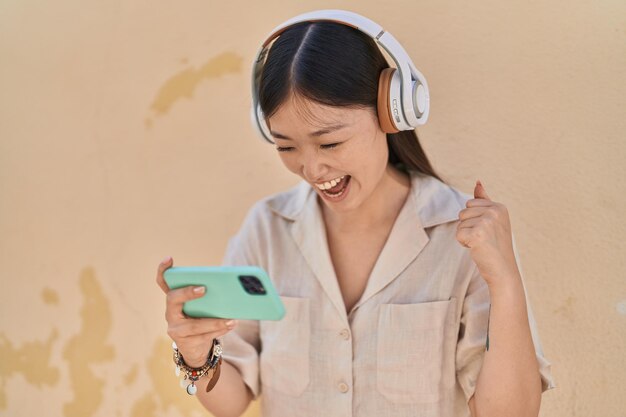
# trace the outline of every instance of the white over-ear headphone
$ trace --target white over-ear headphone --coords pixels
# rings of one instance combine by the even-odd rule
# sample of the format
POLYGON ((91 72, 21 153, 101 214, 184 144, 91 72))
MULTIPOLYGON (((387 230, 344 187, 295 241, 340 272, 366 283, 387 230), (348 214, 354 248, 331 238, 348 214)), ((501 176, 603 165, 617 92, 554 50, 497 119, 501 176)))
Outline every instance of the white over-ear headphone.
POLYGON ((391 57, 395 61, 396 68, 386 68, 380 73, 378 96, 378 117, 381 128, 387 133, 396 133, 402 130, 411 130, 418 126, 426 123, 429 113, 429 91, 425 77, 419 72, 404 49, 396 39, 379 25, 365 17, 350 11, 329 9, 308 12, 289 19, 272 30, 261 46, 253 62, 252 75, 252 98, 251 117, 254 128, 261 134, 262 138, 273 144, 273 140, 258 101, 258 85, 270 43, 285 30, 295 24, 305 21, 331 21, 347 25, 362 31, 374 39, 391 57))

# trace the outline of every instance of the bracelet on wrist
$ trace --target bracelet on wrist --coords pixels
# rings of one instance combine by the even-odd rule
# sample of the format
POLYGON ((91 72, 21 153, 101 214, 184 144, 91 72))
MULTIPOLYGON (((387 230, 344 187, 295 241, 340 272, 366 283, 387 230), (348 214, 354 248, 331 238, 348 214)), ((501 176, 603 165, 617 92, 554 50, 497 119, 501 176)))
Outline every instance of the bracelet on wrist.
POLYGON ((185 363, 183 356, 178 350, 176 343, 172 341, 173 355, 173 360, 175 364, 175 375, 179 377, 182 371, 183 375, 180 381, 180 386, 185 389, 189 395, 195 395, 197 388, 195 384, 200 378, 210 374, 209 381, 205 391, 208 392, 215 386, 220 374, 220 366, 222 362, 222 348, 220 340, 214 337, 212 345, 206 360, 205 364, 200 367, 191 367, 185 363))

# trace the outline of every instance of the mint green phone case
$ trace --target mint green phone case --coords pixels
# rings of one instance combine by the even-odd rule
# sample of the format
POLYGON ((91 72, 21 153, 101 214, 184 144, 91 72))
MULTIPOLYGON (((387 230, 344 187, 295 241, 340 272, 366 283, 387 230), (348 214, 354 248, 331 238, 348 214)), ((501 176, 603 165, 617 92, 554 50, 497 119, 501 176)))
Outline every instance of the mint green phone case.
POLYGON ((191 285, 201 285, 206 287, 206 292, 202 297, 185 302, 182 312, 192 317, 205 317, 262 320, 279 320, 284 317, 285 309, 283 304, 266 272, 262 268, 255 266, 220 266, 186 267, 169 267, 164 273, 164 278, 170 289, 174 289, 191 285))

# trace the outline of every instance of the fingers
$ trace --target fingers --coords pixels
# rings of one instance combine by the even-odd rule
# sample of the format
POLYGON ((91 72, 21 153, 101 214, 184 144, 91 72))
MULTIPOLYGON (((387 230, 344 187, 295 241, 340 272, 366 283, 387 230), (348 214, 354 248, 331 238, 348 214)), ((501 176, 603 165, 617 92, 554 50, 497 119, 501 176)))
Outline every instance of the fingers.
POLYGON ((466 201, 466 207, 470 207, 487 206, 493 205, 494 203, 493 201, 480 198, 473 198, 475 199, 470 199, 466 201))
POLYGON ((470 244, 471 242, 471 237, 470 232, 466 229, 457 229, 456 235, 456 239, 463 247, 467 248, 471 248, 470 244))
POLYGON ((156 279, 157 283, 163 291, 167 294, 169 290, 168 286, 164 279, 163 274, 166 269, 170 268, 173 264, 173 260, 169 255, 160 263, 158 267, 156 279))
POLYGON ((485 219, 481 217, 475 217, 471 218, 468 218, 458 223, 457 227, 457 231, 460 229, 468 228, 472 228, 482 223, 486 223, 485 219))
POLYGON ((209 318, 192 318, 190 319, 174 321, 168 328, 168 334, 172 339, 184 338, 192 336, 211 335, 214 337, 220 337, 215 335, 217 334, 221 336, 236 327, 238 321, 236 320, 209 318), (230 326, 225 323, 232 322, 230 326))
POLYGON ((495 219, 497 219, 503 216, 508 216, 508 212, 507 207, 500 203, 491 202, 487 205, 479 204, 474 204, 470 207, 465 208, 460 210, 458 214, 460 220, 464 220, 470 218, 481 216, 486 216, 495 219))
POLYGON ((458 216, 459 219, 463 221, 467 219, 481 216, 485 211, 485 207, 475 207, 471 208, 465 208, 460 210, 458 216))
POLYGON ((474 197, 476 198, 480 198, 488 200, 491 200, 489 196, 487 194, 485 188, 482 183, 478 180, 477 181, 474 190, 474 197))
POLYGON ((202 297, 205 291, 205 287, 201 286, 187 286, 167 291, 166 298, 166 318, 168 322, 180 318, 185 318, 183 311, 183 304, 187 301, 202 297))

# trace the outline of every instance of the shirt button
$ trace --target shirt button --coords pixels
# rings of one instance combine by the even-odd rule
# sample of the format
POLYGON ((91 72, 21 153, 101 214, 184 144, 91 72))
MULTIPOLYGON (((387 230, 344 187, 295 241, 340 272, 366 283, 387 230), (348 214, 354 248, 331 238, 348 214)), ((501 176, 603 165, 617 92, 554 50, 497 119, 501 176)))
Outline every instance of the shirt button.
POLYGON ((347 392, 349 388, 347 384, 342 382, 338 384, 338 389, 343 393, 347 392))
POLYGON ((342 331, 341 329, 340 335, 346 340, 348 340, 350 337, 350 333, 348 329, 343 329, 342 331))

